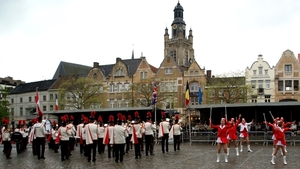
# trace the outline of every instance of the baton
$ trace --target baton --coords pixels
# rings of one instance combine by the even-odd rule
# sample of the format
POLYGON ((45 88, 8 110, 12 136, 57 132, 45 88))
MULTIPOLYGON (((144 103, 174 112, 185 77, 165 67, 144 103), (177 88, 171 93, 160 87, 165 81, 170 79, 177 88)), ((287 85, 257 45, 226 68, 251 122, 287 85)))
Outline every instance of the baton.
POLYGON ((225 118, 227 121, 227 113, 226 104, 225 107, 225 118))
POLYGON ((264 114, 263 112, 264 120, 266 122, 265 112, 264 114))
POLYGON ((212 116, 212 107, 210 107, 210 120, 212 116))
POLYGON ((269 112, 270 114, 273 119, 274 122, 274 117, 271 112, 270 110, 269 112))

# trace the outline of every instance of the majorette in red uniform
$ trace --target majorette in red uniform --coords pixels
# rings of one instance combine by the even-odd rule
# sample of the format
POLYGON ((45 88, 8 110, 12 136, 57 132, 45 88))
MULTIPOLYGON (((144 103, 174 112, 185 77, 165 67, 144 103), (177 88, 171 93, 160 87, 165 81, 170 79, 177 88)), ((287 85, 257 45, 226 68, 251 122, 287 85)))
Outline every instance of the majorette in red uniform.
POLYGON ((240 120, 241 115, 240 113, 238 120, 235 122, 233 117, 229 123, 229 125, 233 126, 227 130, 228 135, 227 138, 229 140, 228 142, 227 155, 229 155, 230 147, 230 141, 233 141, 235 146, 236 151, 236 155, 239 156, 238 146, 237 141, 236 141, 238 137, 237 136, 236 131, 237 133, 237 127, 240 122, 240 120))
POLYGON ((230 125, 225 125, 225 118, 222 118, 220 124, 221 125, 213 125, 210 118, 210 126, 213 128, 218 129, 218 133, 217 134, 218 137, 216 142, 218 143, 217 158, 217 162, 219 162, 220 158, 220 153, 222 145, 224 150, 225 156, 225 162, 228 162, 227 147, 228 140, 227 137, 227 129, 231 127, 230 125))
MULTIPOLYGON (((286 166, 287 162, 286 161, 286 157, 285 153, 284 148, 286 145, 285 135, 285 131, 290 130, 289 128, 285 128, 284 126, 284 122, 280 120, 277 127, 274 125, 270 123, 266 122, 266 123, 268 126, 272 126, 274 130, 275 144, 275 151, 272 156, 271 163, 272 164, 274 165, 275 164, 275 160, 274 162, 277 153, 279 149, 280 148, 281 148, 283 155, 283 162, 286 166)), ((277 121, 276 118, 275 120, 277 121)))
POLYGON ((243 150, 243 142, 245 137, 247 144, 248 152, 252 152, 251 148, 250 150, 250 145, 248 133, 249 127, 253 122, 253 119, 251 122, 247 123, 246 122, 245 118, 242 118, 242 122, 238 125, 240 128, 240 152, 244 151, 243 150))

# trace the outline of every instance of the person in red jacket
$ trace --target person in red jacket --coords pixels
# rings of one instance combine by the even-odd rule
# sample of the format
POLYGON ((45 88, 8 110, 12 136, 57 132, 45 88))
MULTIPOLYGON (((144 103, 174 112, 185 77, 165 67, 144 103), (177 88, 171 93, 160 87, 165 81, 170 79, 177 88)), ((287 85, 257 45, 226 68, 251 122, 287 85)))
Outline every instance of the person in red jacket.
POLYGON ((238 146, 237 141, 237 137, 238 139, 236 132, 237 134, 237 127, 240 122, 240 119, 241 115, 240 113, 238 119, 235 123, 234 118, 232 118, 230 123, 229 123, 232 127, 228 129, 227 133, 228 133, 227 139, 229 140, 228 142, 227 155, 229 155, 230 147, 230 142, 233 141, 235 146, 236 151, 236 155, 239 156, 238 146))
POLYGON ((286 145, 285 135, 285 131, 290 130, 289 128, 285 128, 284 126, 284 122, 283 121, 279 121, 277 127, 270 123, 266 122, 265 122, 268 126, 272 126, 274 130, 275 142, 275 151, 272 156, 271 163, 272 164, 274 165, 275 164, 275 160, 274 162, 277 153, 279 149, 280 148, 281 148, 283 155, 283 162, 285 165, 287 164, 286 159, 286 153, 284 149, 286 145))
POLYGON ((227 147, 228 142, 227 135, 227 130, 231 127, 230 125, 226 125, 225 122, 225 118, 222 118, 220 122, 220 125, 213 125, 211 121, 211 119, 209 119, 210 121, 210 126, 213 128, 218 129, 217 137, 217 141, 216 141, 218 146, 217 153, 217 162, 221 161, 220 160, 220 156, 221 148, 223 147, 225 155, 225 162, 228 162, 227 147))

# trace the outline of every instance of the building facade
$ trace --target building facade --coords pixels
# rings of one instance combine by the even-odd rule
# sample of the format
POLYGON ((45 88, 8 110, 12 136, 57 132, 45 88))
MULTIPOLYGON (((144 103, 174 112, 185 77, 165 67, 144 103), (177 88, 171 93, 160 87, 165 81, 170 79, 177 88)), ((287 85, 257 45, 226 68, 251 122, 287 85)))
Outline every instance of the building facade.
POLYGON ((287 50, 285 51, 284 51, 281 57, 277 63, 275 67, 275 84, 276 88, 275 93, 275 100, 276 102, 287 101, 300 101, 299 85, 300 75, 300 66, 299 61, 291 50, 287 50))
POLYGON ((272 68, 269 64, 269 63, 263 60, 263 56, 260 54, 257 59, 251 66, 246 68, 245 73, 246 83, 247 85, 251 85, 252 90, 253 91, 248 93, 247 102, 251 103, 264 102, 274 102, 275 100, 275 78, 274 65, 272 68))

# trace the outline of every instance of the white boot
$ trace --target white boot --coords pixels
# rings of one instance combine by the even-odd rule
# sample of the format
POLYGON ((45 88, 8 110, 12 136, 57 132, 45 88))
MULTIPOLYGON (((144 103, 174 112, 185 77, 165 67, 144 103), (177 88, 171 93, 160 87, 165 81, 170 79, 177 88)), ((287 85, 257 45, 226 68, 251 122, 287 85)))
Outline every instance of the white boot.
POLYGON ((220 155, 221 154, 217 153, 217 161, 215 162, 219 162, 220 160, 220 155))
POLYGON ((227 155, 229 155, 230 148, 227 148, 227 155))
POLYGON ((275 156, 273 155, 272 154, 271 164, 273 164, 274 166, 275 162, 274 159, 275 161, 275 156))
POLYGON ((244 151, 243 150, 243 145, 240 145, 240 152, 244 151))
POLYGON ((283 156, 283 162, 286 166, 287 165, 286 158, 286 156, 283 156))
POLYGON ((250 145, 246 146, 248 147, 248 152, 252 152, 251 148, 250 150, 250 145))
POLYGON ((239 156, 239 151, 237 146, 236 149, 236 155, 239 156))
POLYGON ((273 156, 275 152, 275 148, 273 148, 272 156, 273 156))
POLYGON ((227 164, 228 160, 228 156, 229 155, 225 154, 225 161, 227 164))

